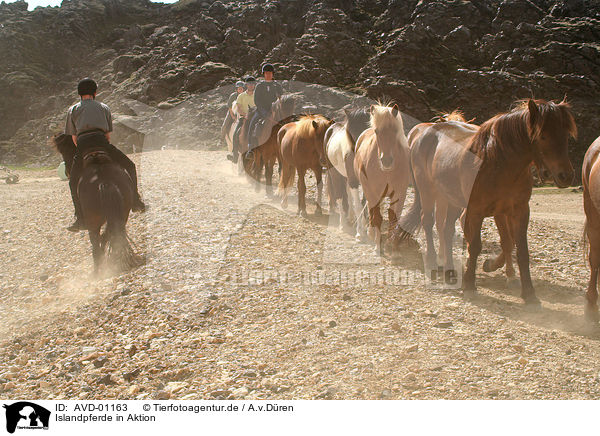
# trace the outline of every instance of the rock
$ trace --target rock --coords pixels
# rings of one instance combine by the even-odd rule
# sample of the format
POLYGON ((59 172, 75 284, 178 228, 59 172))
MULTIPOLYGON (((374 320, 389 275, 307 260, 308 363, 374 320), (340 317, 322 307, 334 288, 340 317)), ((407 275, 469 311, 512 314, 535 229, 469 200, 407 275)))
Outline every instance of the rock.
POLYGON ((168 400, 171 398, 171 394, 169 392, 160 390, 162 391, 158 391, 155 395, 155 399, 158 400, 168 400))
POLYGON ((441 321, 434 324, 434 327, 445 329, 447 328, 451 328, 453 325, 454 324, 450 321, 441 321))
POLYGON ((123 378, 126 382, 130 382, 134 379, 140 374, 141 370, 140 368, 137 368, 133 370, 125 373, 123 374, 123 378))
POLYGON ((186 80, 184 87, 186 91, 193 92, 201 92, 206 91, 215 87, 217 82, 223 80, 225 77, 237 75, 232 71, 230 67, 222 63, 208 61, 204 63, 199 70, 196 70, 189 74, 186 80))
POLYGON ((418 351, 419 347, 418 344, 414 344, 414 345, 409 346, 405 348, 405 351, 408 352, 414 352, 418 351))
POLYGON ((93 362, 94 367, 99 368, 103 367, 108 360, 109 359, 105 356, 101 356, 96 359, 93 362))
POLYGON ((248 388, 244 387, 239 387, 241 388, 237 388, 232 391, 232 396, 236 399, 241 399, 245 398, 248 394, 249 392, 248 388))
POLYGON ((113 385, 115 384, 114 380, 112 380, 111 374, 106 374, 106 375, 99 377, 97 381, 97 384, 102 385, 113 385))
POLYGON ((330 321, 329 320, 328 326, 331 328, 338 326, 337 325, 336 321, 332 321, 334 320, 330 321))

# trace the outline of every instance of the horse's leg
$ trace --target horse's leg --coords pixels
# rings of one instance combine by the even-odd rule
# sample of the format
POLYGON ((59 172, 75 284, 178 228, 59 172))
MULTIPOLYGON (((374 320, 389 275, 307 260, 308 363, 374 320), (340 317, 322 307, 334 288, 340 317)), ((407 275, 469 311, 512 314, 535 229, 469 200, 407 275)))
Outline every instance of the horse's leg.
POLYGON ((506 267, 507 283, 508 287, 512 287, 519 283, 517 278, 516 280, 514 268, 512 262, 512 253, 514 246, 514 241, 512 235, 511 224, 507 215, 503 214, 494 216, 494 218, 500 238, 501 252, 494 258, 489 258, 484 261, 483 266, 483 270, 487 272, 495 271, 505 265, 506 267))
POLYGON ((600 317, 598 310, 597 299, 598 301, 597 282, 600 265, 600 232, 596 229, 591 229, 588 222, 586 231, 589 242, 588 257, 590 268, 590 277, 586 294, 586 303, 584 311, 586 318, 591 321, 596 322, 600 321, 600 317))
POLYGON ((89 237, 92 247, 92 252, 94 264, 94 271, 93 273, 96 277, 99 273, 100 268, 104 255, 104 251, 101 242, 100 231, 100 227, 96 227, 92 230, 88 230, 89 237))
POLYGON ((273 193, 272 182, 273 175, 274 163, 273 159, 269 158, 265 164, 265 185, 266 194, 268 197, 272 197, 273 193))
POLYGON ((369 230, 373 232, 374 239, 376 244, 376 253, 383 257, 384 253, 384 250, 382 242, 381 227, 383 219, 381 213, 381 207, 378 202, 373 208, 369 208, 369 223, 370 225, 369 230))
POLYGON ((437 274, 438 267, 437 262, 437 257, 433 237, 433 228, 434 220, 433 213, 435 205, 435 199, 433 191, 429 193, 419 192, 420 196, 422 208, 421 215, 423 228, 426 238, 426 253, 424 265, 426 274, 433 280, 435 280, 435 274, 437 274))
POLYGON ((468 250, 468 256, 467 265, 463 280, 464 284, 463 287, 466 296, 473 296, 476 290, 475 279, 475 273, 477 258, 481 251, 482 246, 481 239, 481 229, 484 217, 480 215, 476 215, 472 214, 467 210, 464 227, 464 232, 468 250))
POLYGON ((298 189, 298 211, 297 213, 303 217, 307 218, 306 205, 306 200, 305 198, 306 192, 305 175, 306 171, 305 169, 297 168, 298 176, 298 181, 297 185, 298 189))
POLYGON ((454 265, 453 252, 453 246, 455 231, 455 224, 463 209, 448 205, 445 219, 443 231, 440 235, 440 241, 444 240, 444 279, 446 284, 455 286, 458 275, 454 265))
POLYGON ((530 273, 529 260, 529 255, 527 239, 527 231, 530 213, 528 203, 519 208, 515 208, 514 224, 515 234, 515 239, 517 250, 517 262, 519 267, 522 291, 522 297, 526 304, 530 305, 540 305, 540 301, 535 294, 530 273))
POLYGON ((254 177, 255 191, 258 192, 260 191, 261 181, 262 170, 264 163, 263 154, 262 150, 258 149, 260 150, 256 150, 256 154, 254 162, 254 177))
POLYGON ((446 222, 446 218, 448 213, 448 202, 441 198, 437 198, 435 206, 435 224, 438 236, 439 246, 437 260, 439 265, 445 265, 447 262, 446 254, 447 252, 447 246, 445 235, 446 222))
POLYGON ((341 183, 339 187, 342 200, 342 206, 340 212, 340 228, 343 229, 345 223, 349 222, 349 210, 348 193, 346 187, 347 183, 345 177, 340 175, 340 181, 341 183))
POLYGON ((358 187, 356 188, 351 188, 352 200, 355 209, 356 229, 355 240, 358 242, 364 242, 366 239, 365 223, 365 219, 363 213, 363 208, 362 203, 360 200, 360 195, 358 187))
POLYGON ((322 216, 322 206, 321 208, 323 190, 322 171, 321 167, 317 167, 313 169, 316 177, 317 187, 317 198, 316 203, 315 216, 322 216))

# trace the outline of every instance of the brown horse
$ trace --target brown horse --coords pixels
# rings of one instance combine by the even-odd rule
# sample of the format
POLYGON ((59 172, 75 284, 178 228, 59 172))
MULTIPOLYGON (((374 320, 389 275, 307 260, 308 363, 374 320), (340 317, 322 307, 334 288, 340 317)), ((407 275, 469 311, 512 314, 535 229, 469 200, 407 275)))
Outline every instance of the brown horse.
MULTIPOLYGON (((100 148, 89 150, 83 157, 84 162, 81 177, 77 187, 82 209, 83 219, 87 229, 92 248, 94 263, 94 273, 97 275, 107 252, 110 263, 120 269, 126 269, 137 265, 140 259, 134 254, 125 228, 131 208, 134 194, 133 183, 125 170, 111 160, 106 152, 100 148), (101 227, 106 223, 106 230, 101 235, 101 227)), ((70 135, 59 134, 53 137, 53 142, 57 149, 62 155, 66 162, 72 161, 76 148, 70 135)))
POLYGON ((281 167, 280 150, 277 140, 277 133, 282 126, 299 118, 295 115, 293 115, 295 106, 295 98, 291 95, 284 95, 273 103, 272 112, 272 118, 278 122, 271 128, 270 136, 263 142, 259 142, 259 146, 253 150, 254 156, 249 160, 244 158, 244 164, 246 172, 256 181, 256 190, 260 190, 260 184, 263 167, 265 175, 265 187, 267 196, 273 195, 272 180, 275 163, 278 161, 281 167))
POLYGON ((585 241, 589 243, 587 255, 590 266, 590 277, 586 297, 585 315, 589 319, 596 322, 600 319, 597 302, 598 297, 597 286, 598 275, 600 268, 600 159, 597 158, 600 154, 600 136, 591 145, 585 155, 582 169, 584 209, 586 216, 586 220, 584 234, 585 241))
MULTIPOLYGON (((450 113, 441 115, 433 122, 417 124, 408 134, 409 148, 414 145, 426 131, 436 124, 438 129, 442 128, 441 123, 448 123, 445 134, 432 136, 438 141, 461 142, 466 147, 480 127, 467 121, 458 109, 450 113)), ((514 243, 505 215, 495 215, 495 219, 501 238, 501 246, 505 248, 497 257, 485 259, 482 269, 487 272, 495 271, 506 264, 507 283, 509 287, 517 286, 520 282, 516 279, 512 259, 512 254, 514 243)), ((441 256, 437 263, 445 266, 445 270, 453 272, 452 246, 454 233, 445 233, 447 212, 448 206, 444 200, 436 198, 435 207, 435 223, 439 237, 439 252, 441 256)), ((426 269, 431 271, 437 269, 437 264, 432 264, 434 255, 431 247, 432 241, 428 238, 428 251, 429 255, 426 261, 426 269)), ((464 209, 460 213, 464 219, 464 209)), ((399 241, 394 241, 397 247, 399 241)), ((461 227, 465 221, 461 220, 461 227)))
MULTIPOLYGON (((565 187, 572 181, 574 172, 568 156, 568 137, 576 135, 575 121, 566 102, 557 103, 540 100, 526 100, 510 112, 497 115, 484 123, 474 135, 472 129, 462 126, 459 131, 465 138, 456 137, 458 127, 449 123, 436 124, 423 133, 411 149, 411 161, 417 194, 412 208, 399 224, 403 230, 414 229, 414 222, 421 221, 427 236, 427 257, 428 269, 435 265, 435 253, 431 231, 434 207, 444 211, 444 239, 449 240, 453 236, 455 222, 465 207, 464 232, 469 255, 463 281, 463 287, 467 296, 475 293, 475 267, 481 248, 481 225, 486 216, 502 217, 498 222, 503 254, 512 251, 513 237, 517 247, 517 259, 521 277, 522 297, 526 303, 539 305, 532 283, 529 268, 529 255, 527 243, 527 230, 529 219, 529 202, 533 184, 531 170, 532 164, 548 169, 558 187, 565 187), (450 141, 443 138, 453 136, 458 139, 450 141), (466 146, 464 140, 471 137, 466 146)), ((451 247, 445 247, 446 269, 453 271, 451 247)))
MULTIPOLYGON (((381 208, 382 202, 386 197, 390 199, 390 206, 388 210, 389 228, 393 229, 403 208, 410 178, 409 155, 409 149, 407 139, 405 135, 401 113, 396 105, 391 106, 372 105, 370 111, 370 127, 361 134, 357 141, 354 162, 354 172, 358 177, 363 189, 369 212, 369 233, 376 243, 376 250, 380 255, 384 255, 384 246, 382 242, 381 226, 382 222, 381 208)), ((361 213, 357 218, 357 237, 361 237, 364 232, 364 219, 361 213)), ((355 197, 354 202, 359 202, 355 197)))
POLYGON ((321 115, 304 115, 296 122, 287 123, 278 131, 278 143, 280 147, 282 170, 279 185, 279 192, 282 196, 281 205, 286 208, 289 189, 293 183, 296 172, 298 173, 298 212, 303 218, 307 216, 305 199, 306 187, 304 178, 307 170, 311 169, 316 177, 318 193, 315 215, 319 217, 322 213, 321 202, 323 185, 322 178, 323 164, 325 160, 323 142, 326 130, 334 123, 321 115))

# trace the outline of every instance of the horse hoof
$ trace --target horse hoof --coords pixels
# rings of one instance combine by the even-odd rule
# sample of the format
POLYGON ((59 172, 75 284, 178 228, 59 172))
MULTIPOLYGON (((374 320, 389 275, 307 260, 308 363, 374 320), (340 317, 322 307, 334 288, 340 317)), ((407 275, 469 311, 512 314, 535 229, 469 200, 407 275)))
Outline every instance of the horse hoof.
POLYGON ((308 216, 306 211, 304 210, 300 210, 299 212, 298 210, 298 215, 302 217, 303 218, 307 218, 307 216, 308 216))
POLYGON ((598 311, 598 307, 597 306, 593 307, 586 305, 584 309, 584 313, 585 319, 589 322, 594 323, 598 323, 600 320, 600 315, 598 311))
POLYGON ((507 288, 510 289, 516 289, 520 288, 520 280, 516 277, 511 277, 507 278, 507 288))
POLYGON ((463 297, 468 300, 471 300, 475 298, 477 294, 475 288, 465 288, 463 291, 463 297))
POLYGON ((283 209, 287 209, 288 207, 288 202, 286 201, 282 201, 281 204, 281 206, 283 209))
POLYGON ((493 271, 492 264, 492 260, 490 259, 486 259, 483 264, 483 271, 486 272, 491 272, 493 271))
POLYGON ((541 310, 542 307, 541 302, 534 294, 529 294, 525 296, 522 296, 523 299, 525 304, 525 308, 529 311, 537 311, 541 310))
POLYGON ((314 216, 317 217, 321 217, 323 215, 322 210, 321 208, 317 208, 314 213, 314 216))

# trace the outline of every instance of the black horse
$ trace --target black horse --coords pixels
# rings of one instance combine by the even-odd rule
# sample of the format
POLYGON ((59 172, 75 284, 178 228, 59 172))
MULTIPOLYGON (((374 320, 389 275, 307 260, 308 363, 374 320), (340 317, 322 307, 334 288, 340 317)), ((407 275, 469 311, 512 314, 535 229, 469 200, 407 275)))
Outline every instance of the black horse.
MULTIPOLYGON (((83 157, 83 170, 77 188, 81 204, 83 219, 88 232, 92 248, 94 263, 94 273, 97 274, 106 254, 110 264, 121 270, 130 268, 139 264, 140 260, 135 254, 126 230, 126 226, 135 193, 133 183, 127 172, 120 166, 111 160, 108 154, 100 148, 91 148, 83 157), (100 233, 104 224, 106 224, 105 231, 100 233)), ((53 137, 54 145, 65 161, 68 175, 76 148, 71 136, 63 134, 58 134, 53 137)))

